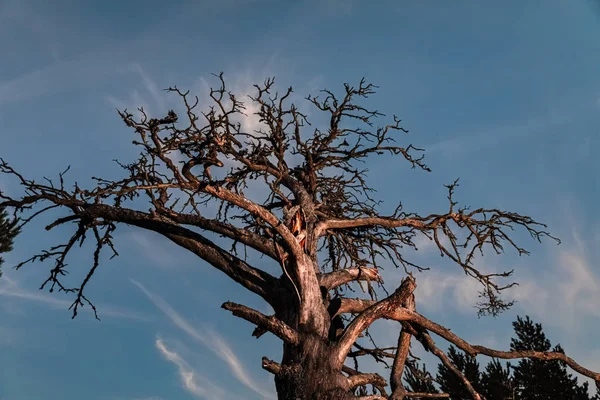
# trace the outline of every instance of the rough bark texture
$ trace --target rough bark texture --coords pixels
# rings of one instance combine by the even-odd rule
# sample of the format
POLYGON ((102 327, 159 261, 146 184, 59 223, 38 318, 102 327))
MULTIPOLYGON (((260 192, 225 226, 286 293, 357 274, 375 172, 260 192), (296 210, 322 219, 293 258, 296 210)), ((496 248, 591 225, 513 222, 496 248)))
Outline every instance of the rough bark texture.
POLYGON ((322 338, 309 333, 300 334, 300 346, 285 345, 284 350, 281 369, 275 376, 276 386, 280 399, 288 399, 343 400, 353 398, 348 393, 349 385, 347 379, 342 375, 341 370, 334 367, 335 354, 331 345, 322 338))
POLYGON ((357 101, 374 93, 375 86, 361 81, 357 88, 345 84, 341 97, 326 89, 321 98, 308 96, 307 101, 330 120, 326 127, 312 128, 306 116, 291 102, 292 88, 279 95, 273 93, 274 81, 268 78, 249 101, 256 104, 261 128, 253 132, 243 131, 244 104, 225 88, 223 76, 219 75, 219 87, 210 91, 213 107, 201 113, 197 109, 198 100, 174 87, 168 90, 181 97, 183 122, 174 110, 161 118, 149 118, 142 109, 137 117, 125 110, 118 113, 126 125, 134 131, 142 156, 131 164, 120 164, 126 175, 120 180, 97 179, 90 189, 66 189, 62 172, 56 180, 35 181, 25 177, 0 158, 0 172, 17 180, 25 191, 19 198, 0 193, 0 209, 7 207, 21 218, 21 227, 37 216, 54 210, 62 212, 46 229, 72 223, 75 232, 64 243, 42 251, 23 263, 48 260, 55 262, 42 287, 74 294, 73 317, 84 304, 96 309, 84 291, 99 266, 100 253, 107 249, 116 255, 112 233, 123 224, 158 233, 198 257, 271 305, 275 315, 266 315, 241 304, 226 302, 223 308, 257 326, 252 335, 258 338, 269 331, 283 341, 283 353, 280 362, 263 359, 263 368, 274 374, 279 399, 371 399, 444 398, 446 394, 408 392, 402 380, 403 370, 413 367, 410 345, 416 341, 442 361, 462 381, 474 400, 482 398, 436 344, 432 333, 474 356, 481 354, 504 359, 527 357, 545 360, 560 359, 577 372, 600 382, 600 375, 561 353, 526 351, 500 351, 469 343, 417 312, 414 292, 417 282, 412 273, 426 269, 408 260, 418 235, 430 240, 443 256, 481 284, 481 312, 495 315, 513 304, 501 297, 503 290, 515 284, 508 280, 513 271, 482 272, 477 268, 475 255, 487 250, 500 253, 509 247, 524 255, 528 252, 511 238, 513 229, 520 228, 537 240, 551 238, 544 225, 527 216, 494 208, 461 208, 453 198, 457 182, 448 185, 448 209, 422 216, 405 212, 400 204, 391 215, 381 215, 362 164, 368 157, 393 156, 420 170, 429 171, 419 148, 395 144, 393 133, 407 133, 396 116, 389 124, 374 129, 374 120, 384 114, 366 109, 357 101), (85 279, 73 288, 64 283, 70 249, 87 239, 93 242, 93 262, 85 279), (398 320, 401 331, 398 341, 389 347, 366 343, 369 327, 379 319, 398 320), (360 370, 359 360, 366 356, 386 363, 392 359, 391 395, 385 378, 360 370), (378 266, 385 260, 404 271, 404 279, 392 283, 391 294, 384 288, 378 266), (269 274, 261 263, 276 263, 281 269, 280 277, 269 274), (151 205, 148 211, 137 209, 134 200, 142 195, 151 205), (263 256, 254 266, 245 255, 246 249, 263 256), (362 288, 367 297, 349 297, 349 288, 362 288), (262 187, 251 196, 246 193, 249 185, 262 187), (229 239, 229 249, 221 244, 229 239))

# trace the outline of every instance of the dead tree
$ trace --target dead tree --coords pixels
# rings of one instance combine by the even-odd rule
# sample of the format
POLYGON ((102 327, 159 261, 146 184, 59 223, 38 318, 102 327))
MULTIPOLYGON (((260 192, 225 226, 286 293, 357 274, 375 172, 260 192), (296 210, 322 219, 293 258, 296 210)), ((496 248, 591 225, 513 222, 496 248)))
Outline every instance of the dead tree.
POLYGON ((445 394, 409 393, 402 382, 403 368, 411 368, 410 342, 419 342, 460 378, 474 399, 482 399, 433 339, 435 335, 473 356, 482 355, 506 359, 526 357, 548 360, 562 360, 574 370, 600 383, 600 374, 587 369, 562 353, 523 351, 500 351, 469 343, 416 311, 414 293, 416 282, 411 272, 425 269, 407 260, 405 249, 415 247, 414 238, 421 234, 433 242, 439 251, 481 284, 480 312, 496 314, 513 304, 502 299, 501 292, 515 283, 502 283, 512 272, 483 273, 474 264, 474 255, 487 249, 500 254, 507 245, 523 255, 528 253, 510 237, 514 228, 522 229, 538 241, 545 237, 557 240, 545 231, 546 226, 529 217, 493 208, 461 208, 453 198, 456 182, 448 186, 448 210, 424 216, 403 211, 401 204, 391 215, 381 215, 361 163, 369 157, 395 156, 417 169, 428 171, 420 148, 398 145, 393 135, 405 132, 396 116, 388 126, 373 127, 376 118, 384 115, 361 106, 359 100, 373 94, 376 87, 362 80, 357 88, 346 84, 340 97, 325 89, 319 96, 306 99, 329 119, 328 127, 313 129, 306 115, 290 103, 291 87, 283 95, 274 93, 274 80, 266 80, 249 100, 258 106, 261 129, 249 132, 242 129, 245 105, 227 90, 221 73, 218 88, 210 91, 212 106, 198 111, 198 98, 172 87, 167 90, 181 97, 185 115, 182 122, 173 110, 163 118, 150 118, 141 108, 139 118, 125 110, 118 114, 135 133, 141 154, 137 161, 122 165, 126 176, 120 180, 95 179, 94 188, 65 187, 63 172, 57 181, 36 182, 25 177, 2 159, 0 171, 17 179, 25 190, 18 199, 1 193, 0 205, 12 208, 23 224, 52 209, 62 209, 63 215, 47 226, 47 230, 72 222, 74 234, 63 243, 44 251, 17 266, 33 261, 53 260, 54 264, 42 287, 74 294, 73 317, 84 304, 96 310, 84 291, 99 265, 99 254, 106 249, 117 255, 111 236, 120 223, 153 231, 193 253, 272 306, 275 315, 267 315, 243 305, 227 302, 221 307, 255 325, 254 337, 269 332, 283 340, 283 353, 279 363, 263 358, 262 367, 274 374, 279 399, 380 399, 441 398, 445 394), (67 254, 90 235, 94 244, 93 263, 84 280, 76 288, 64 284, 67 254), (365 345, 358 340, 379 319, 399 321, 398 344, 391 349, 365 345), (385 260, 406 271, 406 276, 392 293, 377 298, 382 283, 378 266, 385 260), (345 362, 367 356, 392 363, 389 383, 380 375, 361 371, 356 362, 351 369, 345 362), (241 246, 279 264, 281 276, 275 276, 236 251, 241 246), (352 298, 346 288, 356 284, 368 286, 369 298, 352 298), (247 194, 249 184, 260 188, 265 197, 258 200, 247 194), (217 235, 233 243, 230 249, 217 244, 217 235), (151 204, 148 212, 137 207, 140 197, 151 204))

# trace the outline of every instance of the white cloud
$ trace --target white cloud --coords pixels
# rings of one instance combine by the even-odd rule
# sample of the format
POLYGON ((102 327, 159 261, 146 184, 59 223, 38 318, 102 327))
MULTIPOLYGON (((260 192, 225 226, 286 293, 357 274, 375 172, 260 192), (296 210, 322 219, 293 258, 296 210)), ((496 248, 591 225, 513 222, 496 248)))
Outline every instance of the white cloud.
POLYGON ((436 143, 424 146, 428 154, 440 152, 447 156, 460 156, 472 151, 482 151, 499 145, 502 143, 512 142, 547 132, 548 128, 554 126, 562 124, 570 120, 573 116, 573 112, 567 112, 562 108, 558 108, 553 110, 545 115, 541 115, 509 125, 485 129, 475 134, 461 136, 452 134, 448 135, 451 139, 445 139, 436 143))
POLYGON ((166 107, 164 91, 160 89, 156 83, 152 80, 139 63, 134 63, 129 66, 128 70, 137 74, 141 79, 147 92, 151 94, 153 102, 159 107, 160 111, 164 111, 166 107))
POLYGON ((417 284, 415 294, 418 308, 421 307, 431 311, 438 311, 446 307, 451 306, 462 312, 472 312, 478 300, 478 294, 481 289, 481 285, 475 280, 457 271, 452 273, 434 269, 415 275, 417 284), (453 297, 454 301, 448 301, 448 296, 453 297))
POLYGON ((436 244, 434 241, 430 239, 426 236, 422 234, 416 237, 413 241, 413 242, 418 250, 419 253, 428 253, 434 250, 438 252, 436 244))
POLYGON ((179 314, 164 300, 159 296, 151 292, 140 283, 134 280, 130 281, 139 288, 168 318, 179 328, 212 351, 227 364, 235 377, 243 384, 247 387, 265 398, 275 398, 274 395, 253 380, 233 350, 219 334, 211 330, 205 329, 202 330, 194 328, 190 323, 179 314))
MULTIPOLYGON (((22 287, 14 280, 7 276, 8 275, 5 271, 0 281, 0 296, 5 297, 37 302, 56 309, 67 310, 71 305, 73 300, 62 300, 56 297, 58 294, 52 295, 45 292, 29 290, 22 287)), ((100 304, 96 304, 98 311, 99 318, 106 317, 122 318, 140 321, 148 321, 151 319, 144 314, 118 307, 107 306, 100 304)), ((84 307, 80 309, 84 312, 92 312, 91 307, 84 307)))
POLYGON ((106 50, 87 53, 62 61, 42 67, 34 71, 4 82, 0 82, 0 104, 7 103, 14 103, 76 87, 87 87, 111 76, 116 74, 115 65, 119 63, 120 54, 118 50, 110 48, 106 50))
MULTIPOLYGON (((116 69, 120 74, 135 74, 139 79, 138 84, 135 89, 131 89, 126 98, 119 98, 112 96, 107 96, 106 99, 110 105, 120 110, 127 109, 135 114, 141 106, 149 117, 154 117, 165 114, 171 108, 176 108, 179 99, 174 96, 169 96, 165 90, 166 86, 162 88, 155 82, 140 64, 133 62, 116 69)), ((142 116, 138 114, 138 117, 142 116)))
POLYGON ((168 349, 163 340, 158 338, 155 343, 156 347, 164 358, 177 366, 179 374, 183 387, 189 392, 198 398, 216 400, 230 398, 223 389, 213 384, 205 377, 200 374, 189 365, 179 354, 172 350, 168 349))
MULTIPOLYGON (((514 299, 520 309, 547 324, 558 326, 562 329, 572 333, 578 331, 582 324, 592 319, 600 319, 600 275, 594 268, 590 256, 592 241, 596 240, 592 234, 586 241, 581 239, 578 229, 574 228, 571 233, 571 238, 562 242, 561 246, 550 249, 551 253, 550 261, 544 269, 529 270, 525 268, 517 268, 513 277, 519 284, 507 290, 504 294, 505 299, 514 299), (555 315, 561 315, 560 320, 555 315)), ((433 269, 416 275, 417 281, 417 306, 432 311, 440 311, 444 308, 451 307, 460 312, 472 312, 474 306, 477 302, 481 285, 472 278, 465 275, 459 269, 447 270, 433 269)), ((477 265, 484 270, 489 270, 489 266, 477 265)), ((535 260, 527 259, 525 263, 530 264, 535 260)), ((503 269, 500 265, 497 269, 503 269)))
POLYGON ((546 324, 553 325, 569 333, 577 333, 581 331, 582 324, 600 320, 600 310, 598 306, 600 302, 600 276, 591 260, 594 249, 592 243, 594 239, 592 235, 585 240, 581 240, 580 229, 574 224, 571 230, 571 237, 566 240, 559 246, 552 250, 551 263, 543 270, 538 270, 533 274, 524 279, 520 279, 520 285, 514 288, 511 293, 527 313, 531 313, 546 324))
POLYGON ((558 306, 563 305, 564 311, 569 311, 565 314, 572 319, 571 327, 577 326, 574 324, 577 319, 588 317, 593 317, 600 318, 600 310, 598 306, 600 303, 600 279, 592 269, 592 265, 586 255, 585 249, 578 245, 574 247, 560 252, 558 271, 558 280, 556 285, 559 296, 553 296, 558 306))
POLYGON ((156 233, 140 230, 127 234, 128 239, 132 241, 135 247, 137 247, 141 256, 160 268, 169 269, 177 268, 184 252, 182 251, 177 252, 173 247, 177 246, 163 237, 159 237, 156 233))
POLYGON ((549 295, 547 287, 542 286, 534 279, 527 278, 525 279, 519 279, 518 285, 507 290, 506 297, 513 298, 522 309, 539 316, 544 315, 546 312, 549 295))
MULTIPOLYGON (((136 108, 142 106, 148 116, 161 115, 172 109, 181 116, 181 122, 186 119, 183 103, 177 94, 161 92, 160 86, 140 64, 132 63, 118 70, 123 73, 134 73, 141 79, 125 98, 119 98, 107 95, 106 100, 111 106, 121 110, 128 109, 137 118, 141 117, 136 108)), ((257 92, 253 85, 262 83, 266 77, 274 76, 272 65, 273 60, 269 59, 265 66, 257 72, 249 70, 235 72, 224 76, 227 91, 233 93, 237 99, 245 105, 244 115, 239 114, 231 117, 232 123, 240 123, 242 132, 253 133, 258 130, 268 131, 268 127, 262 122, 256 113, 260 110, 260 106, 249 98, 249 95, 256 96, 257 92)), ((196 115, 208 111, 211 106, 215 106, 214 101, 209 97, 210 87, 217 88, 221 83, 215 78, 208 81, 203 77, 199 77, 192 83, 188 100, 193 103, 194 96, 198 96, 198 104, 196 108, 196 115)), ((264 182, 249 182, 246 194, 253 201, 264 201, 264 182)), ((233 159, 222 158, 223 168, 212 168, 213 177, 220 176, 233 167, 239 166, 233 159)), ((302 110, 310 116, 311 106, 298 94, 292 93, 288 99, 288 106, 292 102, 303 103, 306 107, 302 110)), ((303 158, 297 154, 288 154, 285 159, 289 166, 297 166, 303 158)), ((186 159, 179 151, 168 154, 172 161, 177 165, 186 159)), ((226 95, 222 102, 226 110, 230 107, 231 102, 226 95)), ((166 173, 166 166, 160 165, 159 170, 166 173)), ((203 117, 199 116, 200 120, 199 125, 203 125, 203 117)), ((173 82, 168 82, 165 86, 173 85, 173 82)), ((283 92, 286 88, 278 88, 283 92)), ((181 90, 188 90, 185 86, 181 90)), ((307 90, 307 88, 302 88, 298 90, 307 90)), ((308 81, 307 86, 312 84, 308 81)))

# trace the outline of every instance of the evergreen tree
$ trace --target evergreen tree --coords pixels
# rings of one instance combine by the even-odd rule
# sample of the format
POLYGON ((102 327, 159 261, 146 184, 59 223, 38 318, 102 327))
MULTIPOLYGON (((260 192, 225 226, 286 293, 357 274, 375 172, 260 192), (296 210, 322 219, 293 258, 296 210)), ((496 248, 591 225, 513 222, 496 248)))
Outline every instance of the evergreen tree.
MULTIPOLYGON (((600 400, 597 396, 590 398, 589 390, 589 386, 588 382, 584 382, 581 386, 576 385, 575 388, 575 400, 600 400)), ((574 382, 577 382, 576 378, 574 382)))
POLYGON ((418 375, 414 374, 410 368, 406 368, 404 378, 411 392, 430 393, 439 393, 439 392, 432 382, 431 375, 427 370, 425 364, 420 370, 416 364, 418 375))
MULTIPOLYGON (((577 379, 567 372, 565 364, 561 361, 554 360, 550 361, 545 361, 534 359, 522 359, 514 369, 514 381, 518 399, 523 400, 571 399, 576 400, 588 400, 587 384, 581 387, 577 384, 577 379)), ((513 326, 517 337, 511 340, 511 350, 516 351, 528 350, 543 351, 550 351, 552 345, 543 332, 541 324, 535 323, 528 317, 524 319, 518 317, 513 326)), ((560 345, 556 345, 552 350, 559 352, 564 352, 560 345)))
MULTIPOLYGON (((468 355, 458 350, 451 345, 448 351, 448 356, 451 362, 462 372, 472 385, 477 392, 482 393, 481 376, 479 369, 479 365, 475 358, 468 355)), ((463 383, 458 379, 454 373, 443 364, 438 364, 438 371, 437 380, 443 393, 449 393, 451 400, 469 400, 472 398, 463 383)))
POLYGON ((514 395, 514 384, 510 372, 511 365, 508 363, 505 369, 497 359, 495 359, 488 363, 485 370, 481 375, 482 395, 488 400, 501 400, 512 399, 514 395))
POLYGON ((12 250, 13 242, 14 237, 19 233, 19 229, 17 226, 17 219, 9 220, 8 215, 4 208, 0 208, 0 278, 2 275, 1 267, 4 261, 1 256, 2 253, 8 252, 12 250))

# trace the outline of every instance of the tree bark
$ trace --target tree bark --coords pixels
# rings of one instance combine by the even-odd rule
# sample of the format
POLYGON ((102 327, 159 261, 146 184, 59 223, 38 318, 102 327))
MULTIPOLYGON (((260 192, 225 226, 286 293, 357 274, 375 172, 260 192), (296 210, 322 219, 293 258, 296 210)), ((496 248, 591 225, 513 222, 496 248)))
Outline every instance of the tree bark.
POLYGON ((284 349, 283 362, 275 376, 275 382, 279 400, 297 400, 301 399, 322 400, 347 400, 357 398, 350 393, 350 383, 340 370, 334 367, 336 360, 334 348, 328 344, 327 340, 315 335, 306 333, 301 335, 300 344, 296 346, 285 344, 284 349))

